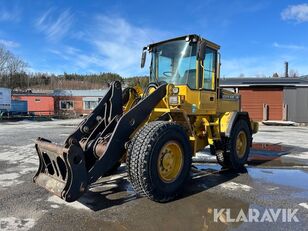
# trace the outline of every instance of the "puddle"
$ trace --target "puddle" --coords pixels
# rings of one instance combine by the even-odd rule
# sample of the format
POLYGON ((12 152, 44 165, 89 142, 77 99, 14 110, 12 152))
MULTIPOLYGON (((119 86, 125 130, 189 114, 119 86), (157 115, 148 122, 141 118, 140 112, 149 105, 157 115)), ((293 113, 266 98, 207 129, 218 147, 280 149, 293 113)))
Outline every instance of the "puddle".
MULTIPOLYGON (((259 165, 275 167, 282 167, 303 166, 308 166, 308 148, 296 146, 287 145, 283 145, 280 143, 272 144, 274 143, 253 143, 249 156, 248 161, 248 165, 251 165, 255 166, 259 165)), ((217 163, 216 156, 210 154, 209 148, 205 148, 205 149, 197 153, 193 158, 193 162, 198 163, 217 163)))
POLYGON ((248 160, 248 165, 260 165, 280 167, 305 166, 308 166, 308 148, 301 147, 288 145, 266 143, 254 143, 251 150, 248 160))
POLYGON ((283 155, 289 153, 292 149, 292 147, 284 145, 279 144, 265 143, 253 143, 251 151, 251 153, 256 152, 265 152, 270 153, 276 155, 283 155))
POLYGON ((287 186, 289 187, 293 187, 301 189, 308 190, 308 186, 307 182, 308 178, 308 172, 303 170, 291 169, 267 169, 251 168, 247 168, 248 173, 250 177, 255 179, 264 181, 270 183, 287 186))
POLYGON ((193 164, 193 167, 197 168, 199 170, 206 171, 210 173, 211 172, 215 171, 219 171, 221 170, 221 166, 217 164, 193 164))
POLYGON ((279 166, 280 159, 277 159, 280 157, 287 154, 291 153, 292 149, 292 147, 288 147, 283 145, 278 144, 262 143, 253 143, 249 156, 248 161, 248 163, 254 165, 261 164, 265 163, 269 161, 276 160, 276 165, 278 164, 279 166))
MULTIPOLYGON (((268 168, 262 168, 246 167, 247 174, 253 179, 265 181, 270 183, 303 189, 308 191, 308 184, 306 183, 308 180, 308 171, 299 169, 290 169, 268 168)), ((194 168, 195 167, 203 172, 203 175, 212 175, 216 173, 218 174, 222 172, 220 165, 216 164, 194 164, 194 168)), ((225 175, 229 175, 232 173, 222 174, 225 175)), ((198 176, 198 173, 194 174, 198 176)))
POLYGON ((278 144, 266 143, 253 143, 249 156, 248 161, 248 165, 262 165, 280 167, 304 166, 308 166, 308 148, 306 148, 295 146, 278 144))

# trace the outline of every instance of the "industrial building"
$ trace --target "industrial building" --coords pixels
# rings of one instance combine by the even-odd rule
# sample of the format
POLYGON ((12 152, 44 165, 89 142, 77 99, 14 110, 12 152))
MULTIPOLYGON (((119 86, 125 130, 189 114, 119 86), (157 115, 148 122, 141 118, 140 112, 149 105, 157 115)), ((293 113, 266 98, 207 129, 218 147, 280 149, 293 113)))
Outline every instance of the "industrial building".
POLYGON ((12 99, 12 94, 11 89, 5 88, 0 88, 0 115, 24 115, 28 113, 27 102, 27 101, 20 100, 16 100, 12 99))
POLYGON ((308 123, 308 78, 229 78, 227 79, 221 79, 221 87, 231 89, 237 92, 241 95, 241 107, 243 111, 248 111, 250 116, 253 120, 260 121, 273 120, 292 121, 300 123, 308 123))
POLYGON ((77 117, 89 114, 97 105, 100 99, 106 94, 107 90, 54 90, 52 94, 51 92, 45 93, 17 92, 11 93, 10 88, 5 90, 1 90, 0 96, 0 103, 2 108, 6 108, 5 112, 6 111, 13 113, 19 113, 23 112, 31 115, 42 116, 58 116, 67 118, 72 117, 77 117), (4 95, 6 100, 4 102, 4 95))
POLYGON ((12 94, 12 98, 13 100, 26 101, 27 103, 27 110, 29 114, 32 114, 40 116, 42 115, 46 116, 55 114, 54 107, 54 99, 52 94, 34 93, 14 93, 12 94))
POLYGON ((97 105, 99 101, 106 93, 108 89, 104 89, 100 90, 55 90, 53 95, 55 103, 55 111, 57 115, 65 117, 77 117, 85 115, 90 113, 97 105))
MULTIPOLYGON (((308 77, 296 78, 288 78, 228 78, 220 80, 221 87, 229 89, 239 93, 241 96, 241 107, 243 111, 247 111, 252 119, 256 121, 271 121, 275 120, 282 121, 291 121, 301 123, 308 123, 308 77)), ((89 114, 95 108, 99 101, 106 93, 108 89, 96 90, 56 90, 51 93, 13 93, 11 97, 11 90, 6 88, 0 88, 0 112, 9 111, 12 113, 26 113, 38 115, 44 115, 66 117, 77 117, 89 114)))

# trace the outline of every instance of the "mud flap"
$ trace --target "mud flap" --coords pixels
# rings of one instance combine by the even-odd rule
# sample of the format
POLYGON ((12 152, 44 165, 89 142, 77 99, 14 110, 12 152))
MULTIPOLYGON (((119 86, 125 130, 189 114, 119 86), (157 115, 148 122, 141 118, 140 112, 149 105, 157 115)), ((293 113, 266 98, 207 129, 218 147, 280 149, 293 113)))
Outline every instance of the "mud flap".
POLYGON ((34 182, 56 195, 68 202, 71 202, 76 200, 83 194, 87 187, 87 171, 85 165, 84 155, 81 147, 75 144, 70 145, 69 148, 64 148, 56 144, 52 144, 49 140, 38 138, 35 145, 39 158, 39 168, 33 179, 34 182))

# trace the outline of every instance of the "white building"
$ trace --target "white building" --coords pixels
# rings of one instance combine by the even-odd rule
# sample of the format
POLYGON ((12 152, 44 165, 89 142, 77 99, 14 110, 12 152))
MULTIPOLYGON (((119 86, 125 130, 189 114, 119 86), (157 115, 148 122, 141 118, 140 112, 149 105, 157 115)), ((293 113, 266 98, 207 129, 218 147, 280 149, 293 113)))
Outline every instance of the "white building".
POLYGON ((6 111, 11 109, 11 89, 5 88, 0 88, 0 111, 6 111))

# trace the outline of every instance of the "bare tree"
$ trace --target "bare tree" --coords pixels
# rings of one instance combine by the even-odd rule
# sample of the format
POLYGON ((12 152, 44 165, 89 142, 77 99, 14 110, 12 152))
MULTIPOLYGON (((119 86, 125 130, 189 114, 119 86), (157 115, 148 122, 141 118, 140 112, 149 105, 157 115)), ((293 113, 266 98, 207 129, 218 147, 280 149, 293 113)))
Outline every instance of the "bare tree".
POLYGON ((8 50, 3 46, 0 46, 0 85, 4 85, 4 86, 13 88, 22 84, 21 78, 22 76, 24 77, 25 76, 25 72, 27 65, 22 59, 16 56, 8 50))
POLYGON ((272 77, 275 78, 279 78, 279 74, 276 72, 274 73, 273 73, 272 77))
POLYGON ((297 70, 291 69, 289 72, 289 77, 290 77, 294 78, 299 76, 299 74, 297 70))
POLYGON ((9 51, 4 48, 5 47, 0 46, 0 75, 2 75, 6 73, 8 60, 9 60, 12 55, 9 51))
POLYGON ((27 64, 22 60, 20 58, 13 55, 11 55, 7 62, 7 69, 10 76, 11 76, 17 73, 24 72, 26 67, 27 67, 27 64))

